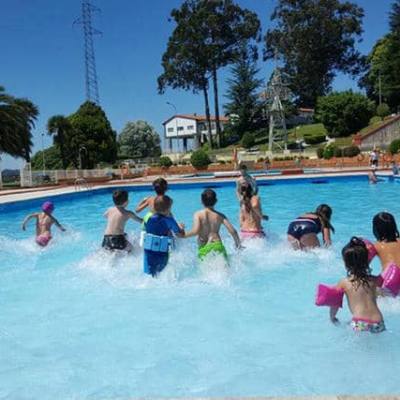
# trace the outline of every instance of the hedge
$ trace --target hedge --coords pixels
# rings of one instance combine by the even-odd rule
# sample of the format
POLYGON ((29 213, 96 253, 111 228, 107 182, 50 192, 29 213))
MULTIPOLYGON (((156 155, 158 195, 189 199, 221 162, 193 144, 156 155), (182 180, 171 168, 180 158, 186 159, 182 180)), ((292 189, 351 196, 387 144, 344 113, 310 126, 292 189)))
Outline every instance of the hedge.
POLYGON ((211 161, 208 155, 204 150, 200 149, 193 152, 190 159, 191 163, 194 168, 199 169, 206 168, 211 162, 211 161))

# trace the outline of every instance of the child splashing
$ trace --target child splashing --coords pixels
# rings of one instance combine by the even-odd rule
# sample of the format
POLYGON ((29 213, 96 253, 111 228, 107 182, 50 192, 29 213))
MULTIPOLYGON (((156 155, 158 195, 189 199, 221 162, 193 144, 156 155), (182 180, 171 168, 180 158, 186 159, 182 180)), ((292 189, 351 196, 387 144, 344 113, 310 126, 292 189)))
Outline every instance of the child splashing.
POLYGON ((144 219, 148 219, 154 212, 154 201, 157 196, 163 196, 166 192, 168 189, 168 183, 165 179, 161 178, 157 178, 152 183, 156 196, 152 196, 144 198, 142 201, 140 201, 135 210, 138 213, 142 211, 148 207, 149 211, 146 215, 144 219))
MULTIPOLYGON (((349 243, 342 249, 342 255, 347 273, 347 277, 341 280, 335 288, 343 290, 347 298, 350 310, 353 316, 351 324, 352 328, 356 331, 367 331, 373 333, 379 333, 385 330, 385 326, 382 315, 377 305, 376 298, 376 288, 382 285, 382 277, 372 276, 368 261, 368 251, 365 244, 362 239, 356 237, 352 237, 349 243)), ((339 308, 337 307, 330 307, 330 318, 333 323, 338 323, 336 316, 339 308)))
POLYGON ((383 271, 392 264, 393 264, 400 268, 400 246, 399 233, 395 219, 392 214, 385 212, 381 212, 373 217, 373 233, 377 241, 374 245, 377 254, 380 259, 383 271))
POLYGON ((318 247, 320 247, 320 243, 317 235, 322 232, 323 243, 327 246, 331 246, 331 239, 330 232, 336 232, 330 222, 332 214, 332 210, 330 206, 326 204, 322 204, 317 207, 316 211, 304 214, 292 221, 289 225, 287 233, 289 241, 295 250, 299 249, 303 250, 318 247))
POLYGON ((252 186, 249 183, 243 182, 240 188, 240 195, 241 199, 240 210, 240 235, 242 240, 258 238, 264 238, 265 234, 262 225, 262 220, 268 220, 268 217, 263 215, 262 212, 260 200, 258 196, 254 194, 252 186))
POLYGON ((42 213, 33 213, 27 216, 24 220, 22 226, 22 228, 25 232, 27 223, 32 219, 36 219, 36 242, 39 246, 43 247, 47 246, 52 238, 51 231, 51 227, 54 223, 61 231, 65 231, 65 229, 52 214, 54 210, 54 204, 50 201, 46 201, 42 206, 42 213))

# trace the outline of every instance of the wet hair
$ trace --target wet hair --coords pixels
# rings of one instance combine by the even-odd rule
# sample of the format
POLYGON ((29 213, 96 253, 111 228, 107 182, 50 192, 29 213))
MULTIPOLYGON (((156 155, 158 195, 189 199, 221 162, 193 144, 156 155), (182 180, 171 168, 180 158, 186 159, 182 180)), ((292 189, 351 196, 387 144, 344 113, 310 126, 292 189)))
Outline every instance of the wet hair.
POLYGON ((154 180, 152 184, 153 186, 153 188, 157 195, 164 195, 165 193, 168 189, 168 183, 165 179, 161 178, 158 178, 154 180))
POLYGON ((320 219, 323 228, 327 228, 331 230, 334 234, 335 230, 334 228, 331 224, 330 221, 332 214, 332 210, 330 206, 326 204, 322 204, 317 207, 315 213, 320 219))
POLYGON ((246 164, 242 163, 239 165, 239 170, 242 171, 243 171, 247 172, 247 168, 248 169, 246 164))
POLYGON ((204 206, 207 207, 213 207, 217 202, 217 198, 216 193, 214 190, 210 189, 205 189, 207 190, 204 190, 201 196, 201 200, 204 206))
POLYGON ((242 197, 243 203, 245 207, 247 212, 250 212, 251 208, 250 201, 254 194, 253 188, 252 187, 249 183, 245 182, 243 183, 242 183, 239 190, 240 194, 242 197))
POLYGON ((169 196, 165 195, 160 195, 162 196, 157 196, 154 201, 154 210, 158 213, 164 214, 168 212, 172 206, 173 202, 173 201, 169 196))
POLYGON ((116 206, 120 206, 124 204, 127 200, 128 202, 128 192, 124 190, 115 190, 113 193, 113 201, 116 206))
POLYGON ((394 216, 387 212, 380 212, 374 216, 373 221, 373 233, 377 240, 380 241, 395 242, 399 238, 399 234, 394 216))
POLYGON ((347 275, 350 279, 350 281, 356 290, 360 285, 366 286, 370 285, 371 270, 369 266, 368 259, 368 251, 366 246, 363 240, 357 237, 352 237, 349 242, 342 250, 342 255, 345 266, 347 271, 347 275))

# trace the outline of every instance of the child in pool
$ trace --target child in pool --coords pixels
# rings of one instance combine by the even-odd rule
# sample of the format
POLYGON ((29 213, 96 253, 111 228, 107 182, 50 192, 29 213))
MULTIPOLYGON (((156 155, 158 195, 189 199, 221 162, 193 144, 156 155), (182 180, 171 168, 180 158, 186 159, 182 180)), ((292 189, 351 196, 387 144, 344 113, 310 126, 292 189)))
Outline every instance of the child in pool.
POLYGON ((255 195, 250 184, 244 182, 240 188, 241 199, 240 210, 240 231, 241 239, 264 238, 265 236, 262 225, 262 220, 268 220, 268 217, 262 214, 261 203, 258 195, 255 195))
POLYGON ((154 201, 157 195, 158 196, 163 196, 166 192, 168 189, 168 183, 165 179, 161 178, 157 178, 157 179, 153 181, 152 185, 154 190, 156 194, 156 196, 150 196, 143 199, 137 206, 135 210, 138 213, 142 211, 147 208, 149 208, 150 216, 154 211, 154 201))
POLYGON ((332 210, 330 206, 326 204, 320 204, 314 212, 305 213, 290 223, 287 231, 288 239, 294 249, 301 249, 301 250, 320 247, 320 243, 317 234, 322 233, 323 242, 325 246, 329 246, 332 244, 330 235, 331 231, 334 232, 334 229, 330 222, 332 214, 332 210))
POLYGON ((233 238, 237 248, 241 248, 241 243, 237 232, 225 215, 215 210, 214 207, 217 202, 217 197, 215 192, 211 189, 207 189, 202 193, 201 198, 202 202, 205 208, 202 210, 195 213, 194 218, 193 226, 191 230, 185 234, 186 238, 194 236, 198 236, 198 256, 202 261, 209 253, 216 253, 222 255, 227 259, 227 253, 219 233, 221 225, 224 225, 233 238))
POLYGON ((126 210, 128 203, 128 192, 124 190, 117 190, 113 192, 113 201, 115 206, 108 209, 104 214, 107 219, 107 224, 102 244, 102 247, 108 250, 124 250, 128 252, 132 251, 132 244, 126 239, 125 226, 129 219, 142 223, 143 220, 134 213, 132 211, 126 210))
POLYGON ((184 227, 182 224, 178 224, 171 215, 172 199, 168 196, 164 195, 155 197, 153 204, 154 206, 154 214, 147 219, 144 224, 146 234, 144 241, 144 272, 155 277, 167 266, 169 258, 169 247, 174 234, 179 237, 184 237, 184 227), (167 240, 167 245, 165 246, 161 244, 167 240))
POLYGON ((27 223, 32 219, 36 218, 36 243, 43 247, 47 246, 52 238, 51 231, 51 227, 54 223, 61 231, 65 231, 65 229, 52 214, 54 210, 54 204, 50 201, 46 201, 42 206, 42 212, 30 214, 23 220, 22 228, 25 232, 27 223))
POLYGON ((381 212, 373 217, 373 233, 377 241, 374 246, 381 263, 383 271, 392 264, 400 267, 400 245, 399 234, 394 216, 387 212, 381 212))
POLYGON ((240 164, 239 170, 240 174, 240 176, 236 183, 236 193, 239 200, 241 200, 241 196, 240 189, 242 184, 247 183, 251 186, 253 192, 256 196, 258 193, 258 188, 256 179, 251 176, 248 172, 247 167, 245 164, 240 164))
MULTIPOLYGON (((368 331, 372 333, 379 333, 385 330, 385 326, 382 315, 377 305, 376 298, 376 289, 382 285, 382 277, 372 276, 368 261, 368 252, 366 246, 362 240, 354 236, 347 245, 343 248, 342 253, 343 260, 347 271, 347 277, 341 280, 337 285, 337 289, 343 290, 346 296, 350 310, 353 316, 351 324, 352 328, 356 331, 368 331)), ((333 323, 338 323, 336 316, 339 308, 337 307, 330 307, 330 318, 333 323)))

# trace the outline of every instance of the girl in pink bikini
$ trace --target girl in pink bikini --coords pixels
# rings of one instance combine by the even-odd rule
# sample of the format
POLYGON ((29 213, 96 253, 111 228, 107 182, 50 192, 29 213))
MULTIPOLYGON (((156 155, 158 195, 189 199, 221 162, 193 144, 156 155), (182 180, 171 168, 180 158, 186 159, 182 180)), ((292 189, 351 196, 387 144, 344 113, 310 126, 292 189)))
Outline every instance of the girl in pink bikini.
POLYGON ((54 210, 54 205, 51 201, 46 201, 42 206, 42 212, 37 213, 33 213, 27 216, 23 222, 22 228, 25 232, 27 223, 32 219, 36 218, 36 242, 39 246, 44 247, 49 243, 52 238, 51 233, 51 227, 54 223, 61 231, 65 231, 65 229, 52 214, 54 210))
POLYGON ((262 225, 262 220, 268 220, 268 217, 262 214, 262 210, 260 200, 258 195, 255 195, 252 187, 249 183, 243 182, 240 187, 240 195, 241 199, 240 206, 240 235, 243 240, 247 239, 264 238, 265 234, 262 225))

